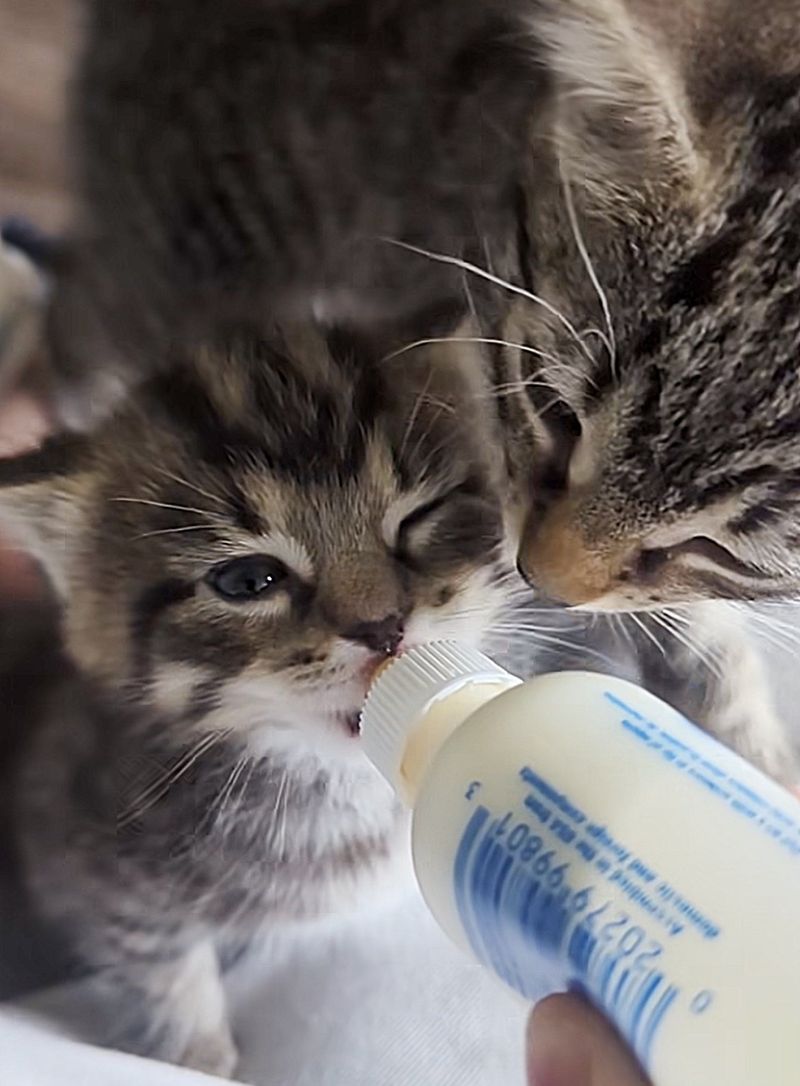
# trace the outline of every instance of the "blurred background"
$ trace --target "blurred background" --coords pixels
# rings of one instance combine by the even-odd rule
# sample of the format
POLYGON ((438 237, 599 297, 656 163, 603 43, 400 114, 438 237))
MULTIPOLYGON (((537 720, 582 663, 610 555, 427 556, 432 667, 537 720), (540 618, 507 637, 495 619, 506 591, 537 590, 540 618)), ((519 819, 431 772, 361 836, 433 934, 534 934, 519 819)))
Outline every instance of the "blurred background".
MULTIPOLYGON (((68 219, 66 138, 64 110, 65 84, 77 40, 77 4, 71 0, 0 0, 0 219, 10 215, 23 216, 47 231, 60 232, 68 219)), ((24 556, 15 552, 0 537, 0 929, 0 998, 58 975, 62 971, 53 947, 27 924, 28 912, 13 875, 14 859, 10 849, 6 813, 3 806, 3 776, 21 732, 16 725, 31 716, 32 700, 41 696, 60 665, 52 611, 35 566, 24 556)), ((3 393, 0 403, 0 457, 9 456, 39 442, 48 423, 34 391, 44 359, 33 357, 26 368, 19 386, 3 393)))
MULTIPOLYGON (((13 214, 26 217, 46 231, 60 231, 68 219, 68 157, 66 153, 65 88, 72 57, 78 41, 78 4, 72 0, 0 0, 0 219, 13 214)), ((22 386, 12 396, 4 395, 0 408, 0 457, 14 453, 39 440, 47 423, 31 390, 41 359, 32 359, 22 386)), ((19 597, 34 592, 36 583, 31 567, 25 560, 0 546, 0 598, 19 597)))
POLYGON ((57 229, 65 222, 67 211, 63 118, 64 87, 71 57, 77 41, 77 4, 72 0, 0 0, 0 214, 5 214, 11 209, 30 218, 44 228, 57 229))

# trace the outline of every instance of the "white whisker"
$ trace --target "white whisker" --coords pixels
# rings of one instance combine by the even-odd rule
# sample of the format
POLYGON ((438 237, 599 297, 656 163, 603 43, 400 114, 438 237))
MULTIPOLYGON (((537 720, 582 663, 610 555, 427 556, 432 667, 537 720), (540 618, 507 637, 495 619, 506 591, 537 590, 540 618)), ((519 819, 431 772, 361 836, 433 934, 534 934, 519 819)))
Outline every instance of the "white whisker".
POLYGON ((419 393, 416 398, 406 426, 397 456, 398 461, 402 461, 405 453, 408 441, 419 414, 423 402, 423 398, 427 393, 433 377, 433 371, 428 373, 424 387, 419 393))
POLYGON ((289 776, 288 770, 284 770, 279 783, 277 795, 273 811, 273 817, 275 821, 272 828, 272 839, 279 838, 278 845, 278 856, 283 859, 285 844, 286 820, 287 822, 289 792, 288 788, 289 776))
POLYGON ((118 820, 118 827, 122 828, 141 817, 146 811, 162 798, 172 786, 176 782, 210 749, 228 734, 228 731, 210 733, 204 736, 159 778, 144 789, 128 807, 123 811, 118 820))
POLYGON ((649 630, 646 624, 646 620, 641 617, 635 612, 630 612, 628 616, 634 624, 654 646, 661 655, 666 657, 666 649, 653 632, 649 630))
POLYGON ((460 268, 486 280, 510 292, 518 295, 540 306, 553 316, 568 332, 590 361, 594 361, 574 325, 558 309, 545 299, 523 288, 511 283, 476 265, 463 259, 445 254, 433 252, 417 246, 391 238, 383 238, 384 241, 437 262, 460 268))
POLYGON ((151 465, 152 469, 163 476, 178 484, 186 487, 205 497, 219 505, 224 506, 225 503, 223 499, 180 476, 176 475, 157 465, 151 465))
POLYGON ((209 813, 213 812, 215 821, 220 819, 225 813, 232 796, 235 787, 250 759, 245 755, 238 758, 214 802, 209 813))
POLYGON ((690 626, 677 627, 672 625, 669 614, 663 610, 651 612, 652 617, 657 621, 659 625, 703 664, 707 670, 718 678, 722 678, 722 671, 719 661, 715 657, 712 650, 698 642, 689 632, 690 626))
POLYGON ((113 497, 108 500, 117 503, 127 503, 183 512, 189 512, 201 515, 214 516, 214 512, 206 509, 173 504, 146 499, 127 497, 113 497))
POLYGON ((569 180, 564 174, 562 165, 562 182, 568 218, 579 253, 600 303, 607 328, 607 336, 598 329, 591 329, 589 334, 598 334, 605 344, 609 354, 613 375, 615 375, 616 357, 616 342, 608 298, 600 283, 587 249, 580 227, 569 180))
POLYGON ((138 541, 143 539, 172 534, 203 530, 207 531, 213 530, 214 525, 207 523, 184 526, 157 530, 142 533, 132 537, 132 541, 138 541))
POLYGON ((385 356, 381 361, 388 361, 412 350, 423 346, 441 344, 476 344, 500 346, 530 354, 549 360, 554 364, 563 366, 563 368, 568 369, 557 357, 547 352, 542 351, 525 344, 516 343, 499 338, 472 336, 449 336, 447 337, 432 337, 417 340, 398 349, 385 356))

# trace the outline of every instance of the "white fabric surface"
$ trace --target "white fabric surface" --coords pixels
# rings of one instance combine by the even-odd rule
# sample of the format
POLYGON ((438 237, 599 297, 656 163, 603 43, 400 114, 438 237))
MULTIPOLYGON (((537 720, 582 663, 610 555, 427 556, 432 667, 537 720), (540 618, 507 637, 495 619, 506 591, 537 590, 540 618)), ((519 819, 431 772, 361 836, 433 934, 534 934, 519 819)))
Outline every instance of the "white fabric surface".
MULTIPOLYGON (((254 1086, 523 1086, 523 1036, 527 1009, 488 974, 449 943, 436 926, 415 891, 391 904, 355 917, 306 929, 282 946, 272 946, 245 962, 234 974, 229 985, 234 1024, 242 1056, 237 1078, 254 1086)), ((215 1079, 94 1047, 76 1040, 96 1014, 82 989, 74 988, 42 994, 22 1007, 0 1006, 0 1086, 207 1086, 215 1079)), ((800 743, 800 673, 786 665, 796 660, 797 642, 786 634, 786 643, 773 645, 770 655, 782 709, 800 743)), ((772 610, 792 629, 800 626, 797 607, 772 610)))
MULTIPOLYGON (((302 935, 264 949, 234 970, 229 985, 234 1024, 242 1055, 237 1078, 257 1086, 521 1086, 523 1082, 523 1042, 526 1007, 447 940, 415 892, 371 912, 306 929, 302 935)), ((6 1007, 0 1014, 0 1076, 3 1086, 201 1086, 213 1079, 93 1047, 75 1040, 95 1017, 85 989, 74 986, 38 996, 23 1008, 6 1007)))

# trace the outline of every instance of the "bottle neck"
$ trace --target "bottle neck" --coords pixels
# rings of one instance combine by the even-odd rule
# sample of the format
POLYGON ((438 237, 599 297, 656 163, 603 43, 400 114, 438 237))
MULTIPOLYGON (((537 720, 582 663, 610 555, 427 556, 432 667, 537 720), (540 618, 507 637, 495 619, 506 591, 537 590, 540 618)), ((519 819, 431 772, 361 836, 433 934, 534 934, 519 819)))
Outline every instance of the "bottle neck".
POLYGON ((422 783, 432 762, 443 745, 460 726, 481 707, 507 690, 520 684, 521 680, 509 675, 505 677, 494 676, 485 679, 467 680, 462 679, 452 689, 441 692, 426 706, 409 735, 400 765, 397 783, 401 797, 407 805, 413 806, 422 783))

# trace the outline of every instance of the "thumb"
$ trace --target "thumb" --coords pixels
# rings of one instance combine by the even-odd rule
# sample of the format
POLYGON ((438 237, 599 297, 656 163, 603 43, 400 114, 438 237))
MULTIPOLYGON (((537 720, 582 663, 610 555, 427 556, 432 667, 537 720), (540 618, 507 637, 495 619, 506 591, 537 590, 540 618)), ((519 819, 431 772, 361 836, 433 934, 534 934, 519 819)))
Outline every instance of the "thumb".
POLYGON ((589 1004, 574 996, 560 995, 551 997, 538 1004, 531 1017, 528 1032, 528 1086, 648 1086, 636 1062, 614 1030, 589 1004))

